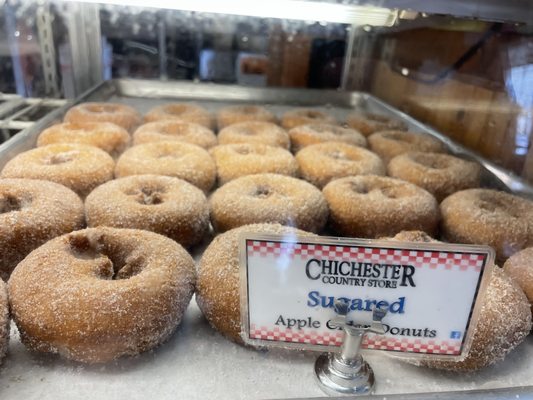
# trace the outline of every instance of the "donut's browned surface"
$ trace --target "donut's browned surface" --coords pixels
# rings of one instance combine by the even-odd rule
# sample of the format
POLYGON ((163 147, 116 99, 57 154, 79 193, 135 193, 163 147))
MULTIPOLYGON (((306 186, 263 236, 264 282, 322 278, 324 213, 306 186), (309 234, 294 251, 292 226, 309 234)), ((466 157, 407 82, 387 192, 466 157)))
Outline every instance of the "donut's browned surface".
POLYGON ((511 256, 505 263, 503 267, 504 271, 513 279, 524 292, 533 308, 533 247, 529 247, 511 256))
POLYGON ((298 176, 298 164, 292 154, 287 150, 277 147, 254 143, 242 143, 238 144, 219 145, 209 151, 214 160, 217 168, 218 183, 222 185, 232 180, 243 176, 264 173, 274 173, 283 175, 294 176, 298 176))
POLYGON ((8 299, 8 295, 7 286, 1 278, 0 281, 0 365, 5 357, 7 352, 9 342, 10 332, 10 319, 8 299))
POLYGON ((306 108, 296 108, 285 113, 282 118, 282 126, 288 130, 300 125, 312 124, 316 123, 333 124, 338 124, 334 117, 327 113, 316 109, 306 108))
POLYGON ((311 145, 298 152, 296 156, 302 177, 316 186, 321 188, 332 180, 348 176, 363 175, 385 175, 385 166, 379 157, 375 154, 363 148, 343 143, 335 142, 328 142, 311 145))
POLYGON ((112 103, 87 102, 80 104, 69 109, 64 118, 65 122, 77 123, 90 122, 108 122, 113 123, 122 127, 129 131, 133 129, 141 123, 141 115, 133 108, 124 104, 112 103))
POLYGON ((239 259, 239 235, 244 232, 249 233, 280 234, 314 236, 310 233, 277 224, 252 224, 233 229, 216 237, 204 252, 198 267, 198 275, 196 300, 203 314, 213 327, 231 340, 242 343, 240 335, 241 329, 240 312, 239 277, 240 272, 239 259))
POLYGON ((209 227, 209 207, 205 196, 202 191, 186 181, 172 177, 153 175, 135 175, 111 181, 100 186, 90 193, 85 202, 87 223, 89 227, 108 226, 119 228, 130 228, 147 230, 167 236, 186 247, 196 244, 203 238, 209 227))
POLYGON ((85 223, 83 203, 75 193, 64 186, 48 181, 24 179, 0 179, 0 277, 7 280, 12 271, 21 260, 33 250, 47 241, 57 236, 82 228, 85 223))
POLYGON ((362 133, 365 137, 379 131, 392 130, 407 130, 407 125, 403 122, 383 115, 361 112, 353 112, 348 115, 346 119, 346 123, 350 128, 355 129, 362 133))
POLYGON ((217 114, 217 121, 218 129, 220 130, 230 125, 248 121, 260 121, 274 123, 278 122, 275 115, 263 107, 255 105, 238 105, 236 106, 231 106, 220 109, 217 114))
POLYGON ((187 103, 169 103, 152 108, 144 117, 144 122, 151 122, 163 120, 175 120, 202 125, 209 129, 213 129, 213 123, 211 115, 207 110, 202 107, 195 104, 187 103))
POLYGON ((175 120, 163 120, 143 124, 133 133, 133 144, 135 145, 152 142, 165 141, 177 141, 184 142, 196 145, 206 149, 217 145, 217 139, 214 133, 209 129, 202 125, 175 120))
POLYGON ((116 157, 125 150, 130 141, 130 136, 127 130, 115 124, 108 122, 66 122, 60 124, 54 125, 44 130, 39 136, 37 142, 37 146, 41 147, 46 145, 58 143, 74 143, 90 145, 97 147, 109 153, 112 157, 116 157))
POLYGON ((330 142, 342 142, 353 145, 363 147, 367 147, 367 141, 365 137, 360 134, 357 130, 342 127, 334 125, 319 123, 302 125, 292 128, 289 132, 292 151, 296 152, 307 146, 319 143, 330 142))
POLYGON ((129 149, 118 159, 115 171, 116 178, 134 175, 150 174, 170 176, 179 178, 189 182, 206 192, 214 185, 216 177, 216 167, 214 161, 206 150, 196 145, 174 141, 159 142, 147 143, 135 146, 129 149))
POLYGON ((372 134, 368 138, 369 146, 372 151, 376 153, 387 163, 393 158, 404 153, 414 151, 444 153, 447 151, 445 145, 438 140, 427 135, 401 131, 383 131, 372 134))
POLYGON ((134 355, 157 346, 168 338, 179 324, 193 293, 195 284, 195 271, 193 259, 179 244, 163 236, 148 231, 108 228, 94 228, 71 233, 52 240, 34 251, 15 269, 8 284, 11 309, 23 342, 29 349, 40 352, 57 353, 66 358, 89 363, 104 362, 126 355, 134 355))
POLYGON ((442 233, 446 240, 455 243, 480 244, 492 246, 496 251, 497 260, 503 261, 516 252, 522 249, 533 245, 533 202, 510 194, 489 189, 469 189, 452 194, 441 203, 440 208, 442 216, 441 227, 442 233))
POLYGON ((218 140, 220 144, 249 143, 255 143, 269 145, 289 149, 290 141, 288 133, 282 128, 270 122, 254 121, 246 121, 228 126, 220 131, 218 135, 218 140))
POLYGON ((334 231, 344 236, 367 238, 375 238, 385 236, 392 236, 403 230, 420 230, 432 235, 436 234, 438 222, 438 205, 434 197, 426 191, 410 183, 392 178, 368 175, 342 178, 333 181, 324 187, 323 192, 330 208, 330 224, 334 231))
POLYGON ((326 202, 321 192, 311 184, 295 178, 276 174, 256 174, 242 177, 231 181, 215 191, 210 199, 211 220, 216 230, 221 232, 243 225, 255 223, 278 223, 295 227, 312 232, 318 232, 323 228, 327 220, 328 210, 326 202))
POLYGON ((2 178, 21 178, 47 180, 61 184, 71 189, 83 198, 97 186, 113 178, 113 171, 115 164, 111 156, 102 150, 93 146, 69 143, 59 143, 36 148, 19 154, 7 163, 1 173, 2 178))

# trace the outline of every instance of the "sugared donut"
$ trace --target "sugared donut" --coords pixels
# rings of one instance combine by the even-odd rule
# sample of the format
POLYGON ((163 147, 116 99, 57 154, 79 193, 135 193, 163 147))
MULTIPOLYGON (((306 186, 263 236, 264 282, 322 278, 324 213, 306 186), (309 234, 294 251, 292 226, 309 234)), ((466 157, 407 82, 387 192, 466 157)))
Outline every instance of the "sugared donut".
POLYGON ((402 231, 397 234, 391 238, 382 238, 385 239, 398 241, 415 242, 423 242, 427 243, 432 242, 439 242, 425 232, 416 230, 411 230, 409 231, 402 231))
POLYGON ((10 320, 8 299, 8 295, 7 286, 1 278, 0 281, 0 364, 1 364, 6 355, 8 347, 10 334, 10 320))
POLYGON ((133 133, 133 144, 135 145, 152 142, 165 141, 172 141, 174 140, 194 144, 203 148, 207 149, 217 144, 217 139, 214 133, 209 129, 202 125, 175 120, 163 120, 143 124, 133 133))
POLYGON ((489 189, 470 189, 457 192, 444 199, 440 206, 442 216, 441 229, 443 235, 447 241, 458 243, 490 245, 495 249, 497 260, 503 261, 518 251, 522 249, 533 245, 533 202, 510 194, 489 189))
POLYGON ((270 122, 253 121, 249 121, 231 125, 221 130, 218 135, 219 144, 250 143, 256 143, 269 145, 288 149, 290 144, 290 140, 287 132, 280 127, 270 122))
POLYGON ((135 175, 111 181, 100 186, 90 193, 85 202, 87 223, 89 227, 108 226, 119 228, 130 228, 147 230, 167 236, 186 247, 192 246, 201 240, 209 228, 209 207, 205 196, 202 191, 191 184, 178 178, 154 175, 135 175))
POLYGON ((364 238, 376 238, 384 236, 392 236, 403 230, 420 230, 432 235, 436 233, 439 215, 437 202, 433 196, 425 190, 407 182, 392 178, 368 175, 342 178, 333 181, 324 187, 323 192, 330 209, 330 226, 340 235, 364 238))
POLYGON ((0 277, 7 280, 12 271, 21 260, 30 252, 52 238, 82 228, 85 223, 83 203, 73 191, 61 185, 48 181, 24 179, 0 179, 0 277))
POLYGON ((130 134, 123 128, 110 122, 67 122, 55 125, 44 130, 39 136, 37 140, 37 146, 41 147, 46 145, 60 143, 74 143, 90 145, 97 147, 109 153, 112 157, 116 157, 125 150, 130 141, 130 134))
POLYGON ((230 125, 243 122, 252 121, 260 121, 274 123, 278 122, 275 115, 263 107, 255 105, 239 105, 235 106, 231 106, 220 109, 217 114, 217 121, 218 129, 220 130, 230 125))
POLYGON ((30 349, 38 352, 57 353, 65 358, 88 363, 106 362, 127 355, 134 355, 153 348, 168 339, 176 329, 193 294, 195 283, 195 267, 191 257, 180 245, 168 238, 148 231, 110 228, 92 228, 71 233, 52 240, 34 251, 16 267, 8 284, 11 309, 23 343, 30 349))
POLYGON ((61 184, 71 189, 83 198, 99 185, 113 178, 113 171, 115 164, 111 156, 102 150, 93 146, 70 143, 59 143, 36 148, 19 154, 6 164, 0 175, 4 178, 23 178, 47 180, 61 184))
POLYGON ((504 271, 517 283, 524 292, 532 306, 533 311, 533 247, 529 247, 511 256, 505 263, 503 267, 504 271))
POLYGON ((288 151, 281 148, 260 144, 248 143, 221 145, 211 148, 210 153, 214 160, 217 167, 217 175, 219 184, 222 185, 232 180, 243 176, 264 173, 272 173, 291 176, 298 176, 298 164, 292 154, 288 151))
POLYGON ((195 104, 187 103, 170 103, 152 108, 144 117, 144 122, 150 122, 164 120, 175 120, 198 124, 204 126, 209 129, 213 129, 213 123, 211 115, 206 109, 195 104))
POLYGON ((133 108, 124 104, 112 103, 87 102, 75 106, 69 109, 65 115, 64 122, 76 123, 91 122, 108 122, 113 123, 122 127, 129 131, 133 129, 141 123, 141 115, 133 108))
POLYGON ((318 232, 323 228, 327 220, 328 211, 326 202, 319 190, 307 182, 291 177, 275 174, 259 174, 241 177, 231 181, 215 191, 210 199, 211 220, 216 230, 220 232, 235 228, 239 226, 255 223, 278 223, 295 227, 312 232, 318 232))
POLYGON ((310 233, 277 224, 252 224, 233 229, 216 237, 207 248, 203 254, 198 267, 198 274, 196 300, 202 312, 213 328, 217 330, 229 339, 242 344, 241 331, 239 277, 240 264, 239 257, 239 237, 241 233, 286 234, 296 234, 304 236, 315 236, 310 233))
POLYGON ((445 154, 421 152, 409 152, 394 157, 388 164, 387 169, 389 175, 412 183, 425 189, 434 195, 439 202, 449 195, 458 191, 471 188, 479 187, 481 170, 480 166, 476 163, 445 154))
POLYGON ((363 148, 343 143, 335 142, 317 143, 316 144, 306 147, 297 153, 296 158, 300 168, 301 175, 304 179, 321 188, 332 180, 342 177, 360 175, 385 175, 385 166, 379 157, 375 154, 363 148))
POLYGON ((445 145, 436 139, 427 135, 410 132, 398 131, 383 131, 372 134, 368 138, 369 146, 372 151, 376 153, 387 163, 393 158, 401 154, 412 151, 445 153, 446 149, 445 145))
POLYGON ((300 125, 312 124, 316 123, 331 124, 336 124, 337 122, 334 117, 325 112, 316 109, 304 108, 299 108, 287 112, 283 115, 282 120, 282 126, 288 130, 300 125))
POLYGON ((328 124, 318 123, 313 124, 302 125, 292 128, 289 132, 292 152, 296 152, 307 146, 314 144, 328 142, 342 142, 353 145, 363 147, 367 147, 367 140, 356 130, 328 124))
POLYGON ((360 131, 365 137, 379 131, 394 130, 406 130, 407 126, 404 122, 382 115, 358 111, 349 114, 346 119, 346 123, 350 128, 360 131))
POLYGON ((149 174, 171 176, 180 178, 198 187, 206 192, 214 185, 216 177, 216 169, 214 161, 206 150, 195 145, 174 141, 148 143, 135 146, 124 152, 117 162, 115 170, 116 177, 123 177, 133 175, 138 175, 149 174))

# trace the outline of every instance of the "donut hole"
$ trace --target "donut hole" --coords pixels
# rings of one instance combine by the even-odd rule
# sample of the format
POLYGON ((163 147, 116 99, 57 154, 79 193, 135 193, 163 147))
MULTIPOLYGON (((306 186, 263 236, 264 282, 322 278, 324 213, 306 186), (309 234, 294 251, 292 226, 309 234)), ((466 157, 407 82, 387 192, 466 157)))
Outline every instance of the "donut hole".
POLYGON ((266 198, 272 195, 273 191, 268 186, 264 185, 260 185, 256 187, 254 192, 253 195, 255 197, 262 198, 266 198))
POLYGON ((367 194, 369 193, 369 189, 364 183, 360 182, 350 182, 349 185, 351 190, 356 193, 359 194, 367 194))
POLYGON ((118 105, 108 104, 90 104, 85 106, 86 110, 92 113, 115 113, 120 110, 118 105))
POLYGON ((66 163, 70 162, 74 160, 78 153, 77 151, 71 151, 67 152, 63 152, 54 154, 45 158, 44 163, 50 165, 57 165, 66 163))
POLYGON ((182 158, 182 155, 170 149, 163 149, 157 154, 156 158, 159 159, 168 158, 177 159, 182 158))
POLYGON ((311 131, 313 131, 317 133, 328 133, 339 134, 341 130, 336 127, 331 125, 323 124, 319 125, 317 124, 309 127, 311 131))
POLYGON ((245 145, 243 146, 236 146, 234 149, 235 152, 240 155, 245 155, 254 154, 263 155, 267 152, 266 151, 263 147, 254 147, 245 145))
POLYGON ((492 213, 502 213, 507 214, 514 217, 520 217, 512 212, 512 207, 508 207, 506 203, 500 199, 482 193, 479 196, 480 201, 478 206, 481 210, 486 211, 492 213))
POLYGON ((248 136, 252 136, 256 134, 257 132, 254 130, 248 127, 240 127, 237 132, 239 135, 248 136))
POLYGON ((168 124, 160 127, 156 132, 165 135, 182 135, 186 132, 184 132, 184 128, 182 125, 172 124, 168 124))
POLYGON ((175 104, 173 105, 167 105, 163 110, 166 114, 177 115, 181 115, 185 113, 188 109, 187 105, 175 104))
POLYGON ((336 150, 329 152, 327 155, 331 158, 335 159, 336 160, 351 160, 352 158, 350 157, 344 152, 340 150, 336 150))
POLYGON ((444 169, 449 167, 449 160, 443 157, 440 157, 436 155, 419 153, 420 154, 413 154, 410 156, 413 161, 425 167, 432 169, 444 169))
POLYGON ((164 188, 160 187, 152 187, 146 186, 131 191, 127 191, 126 194, 133 197, 134 201, 142 205, 157 205, 165 202, 163 197, 166 192, 164 188))
POLYGON ((372 114, 370 113, 365 115, 366 119, 377 122, 387 123, 391 120, 389 118, 382 115, 376 114, 372 114))
POLYGON ((258 107, 249 105, 251 106, 243 106, 239 107, 239 109, 242 113, 247 114, 258 114, 260 111, 258 107))
POLYGON ((384 137, 388 139, 400 142, 411 144, 415 143, 417 139, 417 135, 411 134, 407 134, 403 132, 399 132, 391 131, 393 132, 388 132, 383 134, 383 138, 384 137))
POLYGON ((321 112, 317 111, 309 110, 303 113, 304 116, 311 119, 323 119, 324 117, 324 116, 321 112))
POLYGON ((391 199, 396 199, 400 197, 402 197, 396 187, 388 186, 390 187, 383 187, 379 188, 379 190, 383 196, 388 198, 391 199))
POLYGON ((21 199, 15 196, 9 194, 2 197, 0 197, 0 214, 2 214, 21 210, 23 206, 21 199))

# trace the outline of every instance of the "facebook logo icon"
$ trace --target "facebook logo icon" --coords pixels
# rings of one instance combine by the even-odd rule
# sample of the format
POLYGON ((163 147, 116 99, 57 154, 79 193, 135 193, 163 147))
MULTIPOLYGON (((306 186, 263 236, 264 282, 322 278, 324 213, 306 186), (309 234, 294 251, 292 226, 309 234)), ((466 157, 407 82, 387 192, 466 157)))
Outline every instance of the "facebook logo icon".
POLYGON ((450 335, 450 338, 453 339, 460 339, 461 337, 461 332, 459 331, 452 331, 450 335))

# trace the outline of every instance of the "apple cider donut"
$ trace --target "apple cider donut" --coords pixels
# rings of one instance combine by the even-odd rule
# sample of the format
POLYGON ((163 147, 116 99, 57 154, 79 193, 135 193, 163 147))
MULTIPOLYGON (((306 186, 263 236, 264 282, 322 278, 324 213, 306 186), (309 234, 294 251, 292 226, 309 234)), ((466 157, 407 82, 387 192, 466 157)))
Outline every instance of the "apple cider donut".
POLYGON ((313 232, 319 232, 326 224, 328 212, 327 205, 320 191, 307 182, 291 177, 275 174, 258 174, 241 177, 231 181, 215 191, 210 198, 211 221, 215 229, 220 232, 253 223, 278 223, 295 227, 313 232))
POLYGON ((334 117, 324 112, 320 111, 316 109, 306 108, 298 108, 287 112, 283 115, 282 120, 282 126, 288 130, 300 125, 304 125, 316 123, 331 124, 335 125, 337 122, 334 117))
POLYGON ((7 286, 4 281, 0 278, 0 366, 2 362, 6 355, 8 347, 10 334, 10 319, 7 286))
POLYGON ((165 141, 141 144, 128 149, 118 160, 115 170, 115 176, 118 178, 133 175, 140 175, 149 174, 170 176, 182 179, 200 188, 205 192, 209 191, 215 182, 216 176, 216 167, 214 162, 208 152, 204 149, 195 145, 174 141, 165 141))
POLYGON ((74 143, 90 145, 97 147, 109 153, 112 157, 116 157, 125 150, 130 141, 130 135, 125 129, 115 124, 107 122, 64 122, 66 123, 57 124, 45 129, 39 136, 37 140, 37 146, 40 147, 51 144, 62 143, 74 143))
POLYGON ((507 193, 489 189, 468 189, 454 193, 445 199, 440 206, 442 216, 441 227, 442 233, 446 240, 455 243, 480 244, 492 246, 496 252, 497 260, 504 261, 519 250, 533 245, 533 202, 507 193))
POLYGON ((301 125, 291 129, 289 132, 291 143, 291 149, 295 153, 307 146, 319 143, 330 142, 342 142, 353 145, 363 147, 367 147, 367 140, 356 130, 328 124, 318 123, 313 124, 301 125))
POLYGON ((289 149, 290 141, 288 134, 284 129, 270 122, 254 121, 250 121, 233 124, 221 130, 218 135, 219 144, 248 143, 257 143, 289 149))
POLYGON ((372 134, 368 139, 370 149, 377 154, 387 163, 396 156, 411 151, 446 153, 446 148, 444 144, 437 139, 427 135, 410 132, 400 131, 383 131, 372 134))
POLYGON ((2 178, 22 178, 46 180, 62 184, 75 192, 83 199, 97 186, 113 178, 114 162, 110 155, 97 147, 71 143, 59 143, 36 148, 19 154, 7 163, 1 173, 2 178))
POLYGON ((437 202, 433 196, 425 190, 414 185, 394 178, 367 175, 363 176, 348 177, 335 180, 324 187, 323 192, 330 209, 330 224, 333 230, 341 235, 364 238, 377 238, 385 236, 392 236, 403 230, 420 230, 432 235, 436 234, 439 214, 437 202))
POLYGON ((376 132, 381 131, 397 130, 402 131, 407 130, 407 125, 402 121, 396 120, 387 116, 359 111, 357 111, 349 114, 346 119, 346 123, 350 128, 360 131, 364 136, 368 136, 376 132))
POLYGON ((217 121, 218 129, 220 130, 230 125, 243 122, 252 121, 259 121, 273 123, 277 122, 275 115, 263 107, 255 105, 239 105, 235 106, 232 106, 221 108, 217 114, 217 121))
POLYGON ((434 195, 439 202, 451 194, 461 190, 472 188, 479 187, 480 183, 481 168, 477 163, 465 160, 446 154, 419 152, 409 152, 394 157, 389 163, 387 169, 390 176, 410 182, 425 189, 434 195))
POLYGON ((210 153, 214 160, 217 168, 217 175, 219 184, 222 185, 232 180, 243 176, 264 173, 272 173, 291 176, 298 176, 298 164, 292 154, 286 150, 281 148, 261 144, 249 143, 220 145, 211 149, 210 153))
POLYGON ((64 122, 76 123, 89 122, 109 122, 120 126, 129 131, 133 129, 141 123, 141 118, 139 113, 133 108, 124 104, 112 103, 87 102, 75 106, 69 109, 65 115, 64 122))
POLYGON ((189 247, 199 242, 206 233, 209 227, 209 207, 205 196, 202 191, 191 184, 178 178, 154 175, 135 175, 111 181, 100 186, 90 193, 85 202, 87 223, 89 227, 108 226, 119 228, 130 228, 147 230, 164 235, 176 241, 185 247, 189 247))
POLYGON ((54 237, 82 228, 85 223, 83 203, 75 193, 66 187, 49 181, 25 179, 0 179, 0 277, 7 281, 11 272, 22 259, 33 250, 54 237))
POLYGON ((385 175, 385 167, 379 157, 375 154, 365 149, 347 144, 336 142, 327 142, 311 145, 306 147, 297 153, 296 158, 298 162, 302 178, 320 188, 324 186, 332 180, 343 177, 358 175, 385 175))
POLYGON ((152 142, 163 141, 172 141, 174 140, 194 144, 203 148, 207 149, 217 144, 217 139, 214 133, 209 129, 202 125, 175 120, 163 120, 143 124, 133 133, 133 144, 135 145, 152 142))
POLYGON ((240 262, 239 257, 239 237, 241 233, 286 234, 290 235, 315 236, 310 233, 277 224, 252 224, 236 228, 217 236, 205 250, 198 266, 198 275, 196 300, 202 312, 212 327, 229 339, 243 345, 243 341, 240 335, 241 331, 239 277, 240 262))
POLYGON ((152 108, 144 117, 144 122, 151 122, 163 120, 174 120, 191 123, 199 124, 209 129, 213 129, 213 123, 211 115, 206 109, 195 104, 187 103, 169 103, 152 108))
POLYGON ((46 353, 56 353, 63 357, 77 361, 91 363, 107 362, 122 356, 133 355, 152 349, 168 339, 179 324, 194 291, 196 277, 194 263, 190 256, 179 244, 168 238, 148 231, 102 227, 78 231, 53 239, 33 252, 17 266, 9 282, 10 306, 23 343, 31 350, 46 353))

